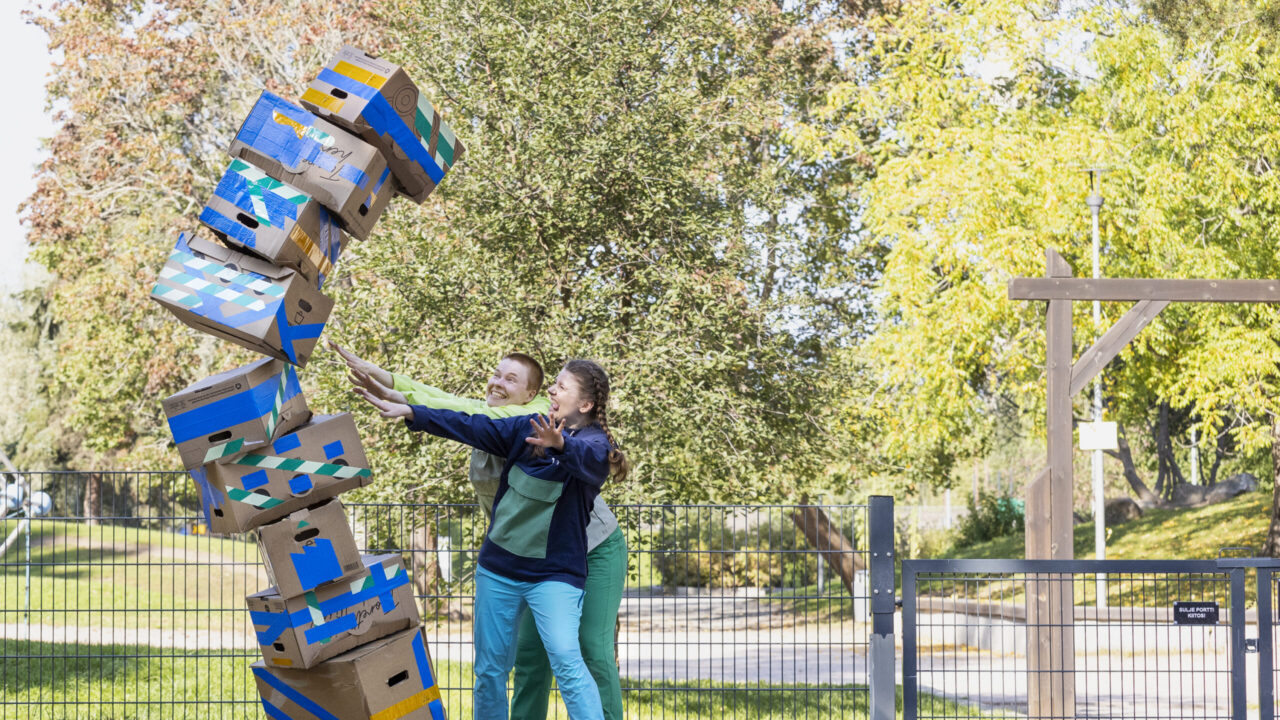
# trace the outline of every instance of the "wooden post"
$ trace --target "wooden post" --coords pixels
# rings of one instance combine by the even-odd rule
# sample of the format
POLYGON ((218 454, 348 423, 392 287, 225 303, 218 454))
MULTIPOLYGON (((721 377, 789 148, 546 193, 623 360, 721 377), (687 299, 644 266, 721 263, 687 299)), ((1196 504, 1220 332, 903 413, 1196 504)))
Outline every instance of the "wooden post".
MULTIPOLYGON (((1073 559, 1073 518, 1072 420, 1070 387, 1073 355, 1072 299, 1053 299, 1048 302, 1047 335, 1047 467, 1034 481, 1027 497, 1026 555, 1028 559, 1073 559)), ((1074 606, 1070 576, 1037 576, 1030 580, 1028 591, 1030 596, 1028 626, 1029 714, 1045 718, 1073 718, 1075 714, 1074 677, 1074 606)), ((1049 278, 1071 277, 1071 268, 1056 251, 1049 249, 1046 253, 1046 273, 1049 278)))
MULTIPOLYGON (((1047 343, 1047 466, 1028 487, 1026 511, 1026 558, 1031 559, 1071 559, 1073 555, 1073 453, 1071 399, 1170 302, 1247 302, 1280 303, 1280 280, 1224 279, 1197 279, 1073 278, 1070 267, 1056 251, 1048 249, 1046 278, 1015 278, 1009 282, 1009 297, 1016 300, 1039 300, 1048 302, 1047 343), (1072 302, 1091 301, 1135 301, 1134 307, 1072 365, 1072 302)), ((1070 718, 1075 716, 1074 671, 1074 600, 1070 573, 1057 576, 1035 575, 1028 577, 1028 674, 1029 711, 1032 716, 1047 718, 1070 718)))

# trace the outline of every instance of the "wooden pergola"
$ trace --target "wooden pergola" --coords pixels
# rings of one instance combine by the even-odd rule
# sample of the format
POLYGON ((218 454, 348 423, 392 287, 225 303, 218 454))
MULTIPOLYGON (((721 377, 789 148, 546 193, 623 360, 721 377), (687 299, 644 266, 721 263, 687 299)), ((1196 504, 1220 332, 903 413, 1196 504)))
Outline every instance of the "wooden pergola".
MULTIPOLYGON (((1280 280, 1145 279, 1125 278, 1075 278, 1069 265, 1054 249, 1047 249, 1046 278, 1013 278, 1009 283, 1009 299, 1047 302, 1046 374, 1047 378, 1047 463, 1026 491, 1026 559, 1073 560, 1073 430, 1072 397, 1087 385, 1135 336, 1171 302, 1255 302, 1280 303, 1280 280), (1134 302, 1133 307, 1073 363, 1072 320, 1073 302, 1096 301, 1134 302)), ((1075 718, 1073 604, 1071 579, 1036 580, 1029 585, 1028 632, 1029 711, 1032 716, 1075 718)))

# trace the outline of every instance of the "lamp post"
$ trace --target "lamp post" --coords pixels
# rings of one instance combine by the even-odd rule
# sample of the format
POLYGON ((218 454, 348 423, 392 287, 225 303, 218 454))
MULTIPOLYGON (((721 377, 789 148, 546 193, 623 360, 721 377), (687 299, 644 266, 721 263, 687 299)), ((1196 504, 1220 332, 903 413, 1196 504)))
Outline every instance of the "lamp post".
MULTIPOLYGON (((1105 509, 1103 467, 1103 450, 1095 448, 1092 452, 1093 510, 1095 530, 1095 558, 1101 560, 1106 558, 1105 537, 1105 509)), ((1100 278, 1100 256, 1099 215, 1104 202, 1101 190, 1101 180, 1106 168, 1092 167, 1086 169, 1090 192, 1085 201, 1091 211, 1092 247, 1092 278, 1100 278)), ((1102 374, 1099 373, 1093 387, 1093 423, 1101 423, 1103 414, 1102 395, 1102 374)), ((1098 607, 1106 607, 1105 577, 1098 576, 1097 601, 1098 607)), ((1100 302, 1095 299, 1092 303, 1092 310, 1095 336, 1101 326, 1100 302)))

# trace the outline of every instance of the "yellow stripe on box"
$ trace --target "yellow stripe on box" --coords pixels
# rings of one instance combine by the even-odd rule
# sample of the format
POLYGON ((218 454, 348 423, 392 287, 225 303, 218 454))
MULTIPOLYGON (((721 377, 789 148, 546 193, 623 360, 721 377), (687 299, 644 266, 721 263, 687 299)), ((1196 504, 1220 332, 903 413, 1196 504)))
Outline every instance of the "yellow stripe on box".
POLYGON ((333 69, 336 72, 363 84, 367 85, 376 89, 381 89, 387 80, 386 78, 343 61, 339 61, 333 69))
POLYGON ((441 697, 437 684, 372 715, 370 720, 397 720, 441 697))
POLYGON ((308 235, 296 223, 290 233, 290 238, 307 256, 323 275, 329 275, 332 270, 332 263, 308 235))
POLYGON ((345 101, 331 95, 309 87, 304 93, 301 98, 303 102, 308 102, 328 110, 334 113, 340 113, 345 101))
POLYGON ((288 658, 274 658, 272 660, 273 664, 281 666, 289 667, 293 665, 292 660, 288 658))

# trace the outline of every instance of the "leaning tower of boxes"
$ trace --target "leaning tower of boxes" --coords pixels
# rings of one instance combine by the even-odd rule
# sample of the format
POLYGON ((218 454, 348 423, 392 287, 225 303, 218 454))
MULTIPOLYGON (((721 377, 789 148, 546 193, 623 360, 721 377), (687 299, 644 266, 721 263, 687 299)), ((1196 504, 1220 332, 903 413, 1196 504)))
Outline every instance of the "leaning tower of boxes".
POLYGON ((245 598, 263 658, 251 666, 265 711, 271 718, 431 718, 443 720, 445 714, 406 569, 399 554, 360 555, 339 494, 371 482, 371 472, 351 414, 312 414, 301 391, 297 372, 306 366, 334 306, 322 290, 350 237, 364 241, 396 193, 421 204, 461 155, 464 147, 400 67, 345 46, 319 73, 297 103, 264 91, 229 146, 230 163, 198 219, 204 228, 180 235, 151 296, 189 326, 265 355, 246 366, 199 381, 163 402, 179 455, 198 488, 208 529, 218 533, 255 533, 272 586, 245 598))

